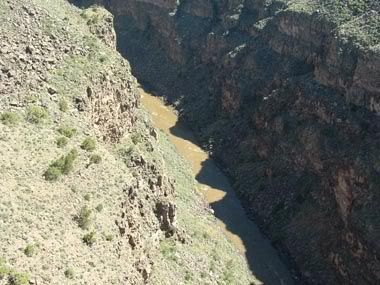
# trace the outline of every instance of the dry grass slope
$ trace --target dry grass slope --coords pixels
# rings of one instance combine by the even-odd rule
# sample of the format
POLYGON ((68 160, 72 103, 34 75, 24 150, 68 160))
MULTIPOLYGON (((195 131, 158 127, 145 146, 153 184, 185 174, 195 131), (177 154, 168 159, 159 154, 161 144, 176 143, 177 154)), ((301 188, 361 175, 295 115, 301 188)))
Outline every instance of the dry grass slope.
POLYGON ((194 182, 187 164, 182 161, 162 133, 156 140, 151 134, 152 127, 146 114, 138 108, 136 81, 131 75, 129 66, 102 37, 98 38, 91 34, 91 26, 111 17, 101 8, 93 8, 87 13, 96 20, 91 20, 64 0, 0 1, 0 128, 0 258, 0 284, 127 284, 246 284, 255 279, 250 275, 245 262, 215 224, 215 220, 195 190, 194 182), (166 213, 157 214, 157 209, 173 208, 175 204, 176 221, 167 221, 166 213), (172 223, 170 232, 162 226, 162 221, 172 223))

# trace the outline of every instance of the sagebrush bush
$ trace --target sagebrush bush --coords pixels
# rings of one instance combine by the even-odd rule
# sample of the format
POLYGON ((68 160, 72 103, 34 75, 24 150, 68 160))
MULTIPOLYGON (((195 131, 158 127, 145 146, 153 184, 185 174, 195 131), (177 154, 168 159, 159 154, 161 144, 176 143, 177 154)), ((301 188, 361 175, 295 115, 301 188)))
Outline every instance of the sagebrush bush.
POLYGON ((78 153, 76 149, 72 149, 66 156, 63 156, 59 159, 55 161, 50 165, 48 169, 44 174, 45 179, 49 181, 54 181, 58 179, 61 175, 67 175, 73 168, 74 162, 77 158, 78 157, 78 153))
POLYGON ((85 244, 91 247, 96 241, 96 233, 93 231, 89 233, 85 235, 84 235, 82 239, 85 244))
POLYGON ((79 227, 84 230, 88 230, 92 222, 92 210, 90 209, 86 206, 85 206, 83 207, 82 207, 79 213, 75 218, 76 222, 77 222, 79 227))
POLYGON ((57 139, 57 145, 60 149, 61 148, 65 147, 68 143, 68 139, 65 137, 61 137, 57 139))
POLYGON ((30 279, 29 274, 25 273, 21 273, 13 271, 9 274, 8 279, 8 284, 11 285, 23 285, 30 284, 29 281, 30 279))
POLYGON ((91 195, 90 194, 86 194, 85 193, 84 198, 86 201, 90 201, 91 199, 91 195))
POLYGON ((69 106, 67 101, 64 98, 60 99, 60 100, 58 104, 59 106, 59 110, 63 112, 66 112, 68 110, 69 106))
POLYGON ((104 208, 103 204, 98 204, 95 209, 99 212, 101 212, 104 208))
POLYGON ((95 150, 96 147, 96 143, 94 139, 90 138, 87 138, 82 142, 81 147, 81 148, 87 151, 88 151, 92 152, 91 151, 95 150))
POLYGON ((28 122, 36 124, 40 124, 44 122, 49 118, 49 114, 48 113, 44 108, 37 106, 31 106, 27 108, 26 118, 28 122))
POLYGON ((4 260, 0 258, 0 284, 15 285, 24 285, 29 284, 29 280, 30 280, 29 274, 25 273, 18 272, 5 264, 5 260, 4 260), (7 281, 7 283, 2 283, 3 281, 7 281))
POLYGON ((45 179, 48 181, 55 181, 62 175, 62 171, 59 168, 50 166, 46 171, 44 174, 45 179))
POLYGON ((18 114, 14 112, 5 112, 0 115, 0 121, 4 124, 9 126, 13 125, 16 125, 20 120, 20 118, 18 114))
POLYGON ((100 155, 94 154, 90 156, 90 164, 98 164, 100 163, 102 159, 100 155))
POLYGON ((70 279, 74 279, 75 275, 75 273, 73 269, 71 268, 69 268, 65 270, 64 274, 66 278, 70 279))
POLYGON ((32 257, 35 253, 36 249, 34 245, 29 244, 29 246, 28 244, 24 250, 24 254, 28 257, 32 257))
POLYGON ((142 135, 138 133, 134 133, 131 137, 131 139, 133 143, 134 144, 136 145, 142 142, 143 141, 143 137, 142 135))
POLYGON ((75 128, 70 127, 66 126, 61 126, 57 131, 62 135, 63 135, 68 138, 72 138, 77 132, 77 129, 75 128))
POLYGON ((124 163, 128 163, 130 160, 134 151, 134 146, 131 146, 127 148, 123 147, 119 148, 117 152, 120 157, 121 157, 124 162, 124 163))

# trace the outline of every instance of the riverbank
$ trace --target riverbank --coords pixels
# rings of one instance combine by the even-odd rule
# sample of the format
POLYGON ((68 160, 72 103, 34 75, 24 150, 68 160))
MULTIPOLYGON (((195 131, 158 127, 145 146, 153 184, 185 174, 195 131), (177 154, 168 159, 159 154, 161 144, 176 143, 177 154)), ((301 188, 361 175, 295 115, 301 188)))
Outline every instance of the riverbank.
POLYGON ((154 125, 168 135, 170 142, 174 144, 179 154, 191 164, 194 175, 198 183, 197 187, 212 208, 220 226, 239 251, 245 256, 251 270, 254 275, 265 284, 294 284, 291 274, 283 263, 270 243, 260 232, 258 228, 246 215, 243 208, 227 178, 223 173, 216 165, 206 152, 197 145, 195 138, 191 131, 184 125, 178 122, 178 117, 173 109, 165 105, 163 101, 140 89, 142 103, 144 107, 151 115, 154 125))

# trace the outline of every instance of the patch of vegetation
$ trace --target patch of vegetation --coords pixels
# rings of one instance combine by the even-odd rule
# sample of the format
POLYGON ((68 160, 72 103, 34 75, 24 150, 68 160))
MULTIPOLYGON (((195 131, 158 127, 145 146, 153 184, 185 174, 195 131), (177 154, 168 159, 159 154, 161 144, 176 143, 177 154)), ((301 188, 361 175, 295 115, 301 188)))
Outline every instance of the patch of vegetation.
POLYGON ((73 269, 71 268, 69 268, 65 270, 64 273, 65 277, 68 279, 74 279, 75 275, 75 273, 73 269))
POLYGON ((25 273, 21 273, 13 271, 9 274, 8 281, 9 285, 22 285, 29 284, 29 280, 30 280, 29 274, 25 273))
POLYGON ((112 241, 113 239, 113 235, 111 234, 109 234, 105 236, 106 241, 112 241))
POLYGON ((92 222, 92 210, 90 209, 86 206, 82 207, 79 213, 75 218, 76 221, 79 227, 84 230, 88 230, 92 222))
POLYGON ((95 244, 96 240, 96 233, 93 231, 89 233, 85 235, 84 235, 82 239, 85 244, 91 247, 92 246, 95 244))
POLYGON ((95 209, 99 212, 102 212, 104 208, 103 204, 98 204, 95 209))
POLYGON ((61 170, 55 167, 49 167, 47 171, 44 174, 44 176, 45 180, 50 181, 54 181, 58 180, 58 179, 62 174, 61 170))
POLYGON ((185 277, 184 277, 187 282, 188 280, 188 282, 192 280, 193 278, 193 274, 191 272, 187 271, 185 273, 185 277))
POLYGON ((5 112, 0 115, 0 121, 4 124, 8 126, 17 125, 17 124, 20 120, 20 118, 18 114, 14 112, 5 112))
POLYGON ((365 0, 347 0, 347 4, 348 8, 352 11, 354 15, 358 15, 364 13, 368 8, 369 1, 365 0))
POLYGON ((36 252, 36 247, 37 246, 33 245, 30 244, 26 246, 23 252, 24 252, 24 254, 28 257, 32 257, 36 252))
POLYGON ((21 273, 16 271, 12 269, 6 265, 4 260, 0 260, 0 281, 2 280, 6 280, 8 281, 7 285, 22 285, 29 284, 29 278, 30 280, 29 274, 25 273, 21 273))
POLYGON ((90 164, 98 164, 102 161, 102 157, 100 155, 94 154, 90 156, 90 164))
POLYGON ((5 264, 5 260, 1 259, 0 260, 0 280, 4 279, 8 274, 9 274, 10 270, 5 264))
POLYGON ((61 126, 57 131, 62 135, 63 135, 68 138, 72 138, 77 132, 77 129, 75 128, 65 126, 61 126))
POLYGON ((61 148, 65 147, 68 143, 68 139, 65 137, 61 137, 57 139, 57 145, 60 149, 61 148))
POLYGON ((90 8, 92 9, 87 9, 85 10, 80 14, 82 18, 86 20, 87 25, 95 25, 97 24, 103 19, 104 15, 102 14, 102 10, 100 9, 96 6, 92 7, 90 8))
POLYGON ((99 61, 102 63, 105 63, 107 61, 107 57, 103 55, 99 57, 99 61))
POLYGON ((47 111, 43 108, 38 106, 29 106, 27 110, 26 117, 27 121, 34 124, 41 124, 45 122, 49 117, 49 115, 47 111))
POLYGON ((226 268, 224 272, 223 273, 223 277, 222 277, 225 284, 232 284, 234 280, 233 267, 233 261, 231 260, 229 260, 226 265, 226 268))
POLYGON ((91 195, 90 194, 86 194, 84 197, 84 198, 86 201, 90 201, 91 199, 91 195))
POLYGON ((67 100, 63 98, 62 97, 58 103, 59 109, 59 110, 63 112, 67 112, 69 108, 69 106, 67 100))
POLYGON ((119 148, 117 152, 120 157, 121 157, 125 164, 129 162, 132 155, 134 151, 134 146, 131 146, 127 148, 123 147, 119 148))
POLYGON ((58 179, 61 175, 66 175, 70 173, 72 171, 74 163, 78 156, 78 153, 76 149, 72 149, 66 156, 62 156, 61 158, 57 160, 52 163, 44 174, 45 179, 49 181, 54 181, 58 179))
POLYGON ((134 133, 133 135, 132 133, 131 139, 133 143, 134 144, 136 145, 142 142, 143 140, 143 136, 139 133, 134 133))
POLYGON ((94 139, 90 138, 87 138, 82 142, 81 147, 82 149, 90 152, 94 150, 95 150, 96 146, 96 143, 94 139))
POLYGON ((174 241, 169 239, 170 240, 164 240, 160 242, 160 251, 164 258, 174 261, 177 261, 176 252, 177 251, 175 242, 174 241))
POLYGON ((39 98, 37 96, 33 95, 30 95, 26 96, 24 100, 26 104, 27 103, 29 104, 31 103, 35 103, 37 102, 39 98))

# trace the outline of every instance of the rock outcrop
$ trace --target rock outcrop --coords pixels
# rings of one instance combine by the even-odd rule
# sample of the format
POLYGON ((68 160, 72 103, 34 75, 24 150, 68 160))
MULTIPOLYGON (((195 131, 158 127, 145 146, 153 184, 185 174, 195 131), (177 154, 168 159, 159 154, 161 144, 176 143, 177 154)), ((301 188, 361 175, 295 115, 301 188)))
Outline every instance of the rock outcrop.
POLYGON ((379 160, 380 108, 380 44, 379 40, 380 20, 378 1, 367 1, 362 5, 349 1, 289 1, 213 0, 155 1, 128 0, 90 1, 74 1, 80 5, 102 4, 114 14, 117 29, 119 50, 129 59, 137 76, 155 90, 175 104, 184 120, 197 132, 200 139, 235 181, 235 187, 248 209, 274 242, 289 255, 297 267, 311 283, 326 284, 372 284, 380 281, 380 264, 378 258, 380 230, 378 216, 380 164, 379 160))

